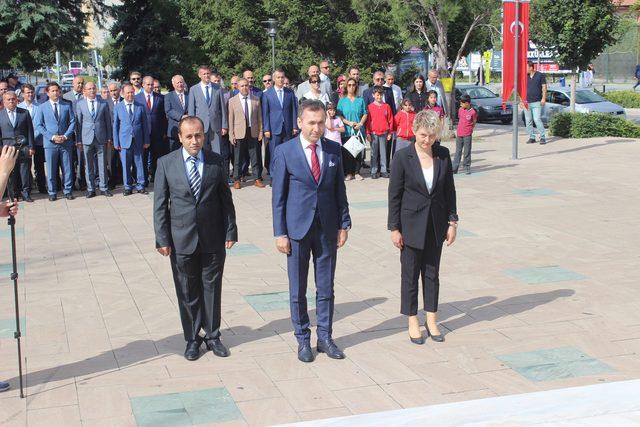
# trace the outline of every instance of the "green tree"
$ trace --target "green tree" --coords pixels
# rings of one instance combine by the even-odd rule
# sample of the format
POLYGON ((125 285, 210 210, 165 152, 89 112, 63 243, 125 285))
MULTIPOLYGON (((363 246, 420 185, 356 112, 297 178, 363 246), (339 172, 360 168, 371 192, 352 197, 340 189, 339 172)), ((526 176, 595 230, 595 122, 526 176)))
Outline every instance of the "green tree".
POLYGON ((204 60, 204 55, 198 43, 193 40, 179 19, 178 12, 180 5, 179 0, 127 0, 113 9, 116 20, 111 30, 111 34, 114 39, 114 49, 118 52, 120 69, 119 78, 126 78, 131 71, 136 70, 159 79, 165 85, 169 85, 171 77, 175 74, 182 74, 188 82, 196 82, 195 72, 196 66, 204 60))
POLYGON ((530 39, 540 45, 555 51, 561 65, 572 71, 571 111, 575 111, 575 98, 576 74, 579 69, 585 69, 591 61, 617 40, 619 24, 619 18, 615 13, 615 6, 612 0, 565 0, 561 1, 549 0, 536 0, 532 2, 530 39))
POLYGON ((71 55, 85 49, 84 38, 86 34, 86 23, 91 14, 100 26, 104 17, 110 12, 110 8, 103 1, 95 0, 19 0, 0 0, 0 46, 2 46, 2 59, 0 59, 0 66, 17 67, 32 70, 40 66, 53 63, 55 50, 71 55))
POLYGON ((346 55, 345 59, 348 63, 359 64, 363 76, 396 61, 402 53, 403 49, 401 34, 392 15, 392 7, 388 0, 352 0, 352 9, 356 19, 343 23, 342 28, 343 38, 346 49, 346 55))
POLYGON ((367 10, 365 0, 354 0, 345 3, 339 0, 266 0, 259 2, 248 0, 181 0, 180 15, 191 36, 203 47, 209 62, 226 76, 250 67, 260 74, 271 70, 271 43, 261 22, 273 17, 279 22, 276 39, 276 67, 282 67, 293 82, 306 78, 309 65, 326 58, 332 61, 335 69, 344 69, 347 65, 356 64, 367 70, 371 64, 382 64, 396 59, 402 50, 399 33, 391 23, 393 16, 388 0, 375 0, 367 3, 374 6, 367 10))

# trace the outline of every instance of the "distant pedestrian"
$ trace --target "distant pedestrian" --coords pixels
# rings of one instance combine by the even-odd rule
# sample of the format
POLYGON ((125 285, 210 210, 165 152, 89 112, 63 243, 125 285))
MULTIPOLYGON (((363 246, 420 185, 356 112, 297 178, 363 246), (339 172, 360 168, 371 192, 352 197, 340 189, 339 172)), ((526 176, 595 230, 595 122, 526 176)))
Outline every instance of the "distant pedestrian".
POLYGON ((545 75, 535 70, 534 62, 528 62, 527 92, 527 101, 528 105, 524 110, 527 131, 529 136, 528 144, 536 142, 533 124, 535 121, 535 127, 540 134, 540 144, 546 144, 544 125, 541 118, 542 110, 546 102, 547 86, 545 75))
POLYGON ((470 174, 472 141, 472 135, 477 119, 477 111, 471 107, 471 100, 469 95, 462 95, 460 99, 460 108, 458 112, 458 124, 456 136, 456 151, 453 163, 453 173, 457 173, 460 163, 463 150, 464 150, 463 166, 464 166, 466 174, 470 174))
POLYGON ((634 92, 636 88, 636 87, 640 85, 640 64, 637 64, 635 68, 635 73, 636 83, 633 87, 634 92))

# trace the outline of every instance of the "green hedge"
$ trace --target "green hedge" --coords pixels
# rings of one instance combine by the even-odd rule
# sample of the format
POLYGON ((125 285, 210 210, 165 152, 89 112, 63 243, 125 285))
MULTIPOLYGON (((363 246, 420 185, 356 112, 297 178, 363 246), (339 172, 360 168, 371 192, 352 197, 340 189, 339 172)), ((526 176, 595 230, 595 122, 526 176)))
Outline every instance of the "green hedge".
POLYGON ((640 138, 640 125, 625 119, 608 114, 596 113, 559 113, 554 115, 550 123, 550 130, 553 135, 568 138, 580 138, 601 137, 605 136, 614 137, 640 138))
POLYGON ((640 94, 630 90, 626 90, 622 91, 612 91, 603 93, 597 92, 601 95, 608 100, 612 102, 620 105, 625 108, 640 108, 640 94))

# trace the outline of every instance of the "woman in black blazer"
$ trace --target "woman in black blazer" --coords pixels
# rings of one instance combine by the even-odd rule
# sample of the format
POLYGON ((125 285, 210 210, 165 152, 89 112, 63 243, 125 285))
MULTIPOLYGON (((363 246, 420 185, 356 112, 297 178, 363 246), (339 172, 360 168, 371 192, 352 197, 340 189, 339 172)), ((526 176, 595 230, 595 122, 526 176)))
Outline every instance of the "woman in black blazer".
POLYGON ((408 316, 410 340, 418 345, 424 343, 417 315, 418 303, 418 278, 422 275, 422 284, 424 308, 427 313, 425 324, 427 336, 431 336, 434 341, 445 341, 437 326, 437 312, 439 285, 439 270, 442 247, 444 242, 449 246, 455 241, 458 217, 456 210, 456 196, 450 155, 448 148, 433 145, 439 137, 441 122, 437 113, 429 110, 420 112, 416 115, 413 126, 417 141, 406 149, 397 152, 392 163, 392 172, 389 184, 389 201, 388 224, 393 244, 401 251, 401 313, 408 316))

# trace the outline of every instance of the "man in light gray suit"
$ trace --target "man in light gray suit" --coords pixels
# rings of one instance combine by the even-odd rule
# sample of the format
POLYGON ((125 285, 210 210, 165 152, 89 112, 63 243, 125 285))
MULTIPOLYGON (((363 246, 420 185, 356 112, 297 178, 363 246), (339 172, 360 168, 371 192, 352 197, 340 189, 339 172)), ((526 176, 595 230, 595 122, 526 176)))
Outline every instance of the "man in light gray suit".
POLYGON ((99 177, 99 185, 101 193, 108 197, 112 196, 107 185, 107 148, 112 140, 112 122, 108 104, 96 96, 97 90, 94 82, 87 82, 84 88, 84 97, 76 103, 75 113, 76 117, 76 131, 77 143, 81 148, 84 154, 86 169, 87 192, 86 197, 91 198, 96 196, 95 188, 96 172, 99 177))
POLYGON ((229 159, 229 153, 222 143, 222 136, 226 135, 228 131, 228 122, 226 105, 224 101, 223 91, 219 85, 213 84, 210 81, 211 72, 209 66, 200 66, 198 69, 198 75, 201 81, 190 89, 188 99, 188 115, 197 117, 201 119, 204 125, 205 137, 205 143, 204 147, 213 151, 219 154, 225 159, 229 159))
POLYGON ((198 117, 183 117, 178 124, 178 134, 182 147, 158 159, 154 183, 154 226, 157 251, 162 255, 170 257, 184 337, 186 342, 185 356, 186 360, 196 360, 200 355, 199 349, 202 343, 218 357, 228 357, 229 351, 220 340, 222 281, 226 250, 231 249, 238 238, 234 207, 231 193, 227 183, 227 171, 221 157, 217 154, 202 148, 204 141, 204 130, 202 122, 198 117), (204 338, 200 334, 201 328, 204 332, 204 338))

